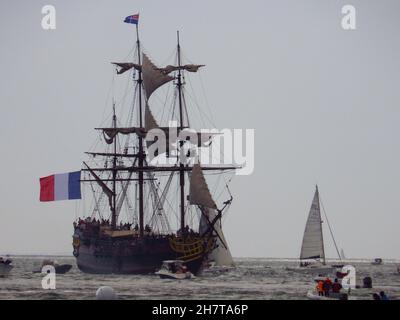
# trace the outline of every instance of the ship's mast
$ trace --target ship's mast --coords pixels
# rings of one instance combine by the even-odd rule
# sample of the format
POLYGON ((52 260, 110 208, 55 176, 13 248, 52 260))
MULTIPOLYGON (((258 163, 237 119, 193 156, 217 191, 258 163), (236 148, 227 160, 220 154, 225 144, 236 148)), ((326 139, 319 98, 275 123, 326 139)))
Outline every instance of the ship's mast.
MULTIPOLYGON (((144 192, 143 188, 144 182, 143 172, 144 162, 144 158, 145 156, 143 148, 143 139, 141 135, 138 135, 139 141, 138 165, 139 167, 138 175, 139 193, 139 224, 140 236, 143 237, 144 233, 144 192)), ((139 92, 138 91, 139 97, 139 127, 141 128, 143 127, 142 110, 142 82, 143 84, 142 75, 142 71, 143 70, 139 69, 138 80, 137 80, 139 92)), ((138 28, 138 24, 136 24, 137 45, 138 59, 138 63, 141 67, 141 56, 139 35, 138 28)))
MULTIPOLYGON (((112 192, 113 190, 112 201, 112 208, 111 206, 112 214, 111 224, 112 230, 116 228, 117 219, 116 214, 116 180, 117 172, 116 168, 117 164, 117 155, 116 157, 117 151, 117 140, 115 137, 113 145, 114 150, 113 163, 113 170, 112 174, 113 186, 112 192)), ((113 104, 113 118, 112 122, 113 128, 117 128, 115 108, 115 104, 113 104)))
MULTIPOLYGON (((181 231, 184 236, 185 224, 185 174, 184 165, 182 162, 182 157, 180 157, 181 160, 179 165, 180 169, 179 171, 180 179, 180 219, 181 231)), ((182 86, 181 61, 180 45, 179 38, 179 31, 177 31, 177 45, 178 67, 178 79, 177 83, 179 102, 180 130, 178 131, 182 131, 184 126, 183 121, 183 115, 182 92, 182 86)), ((181 147, 179 152, 183 152, 183 141, 180 141, 180 147, 181 147)))
MULTIPOLYGON (((111 128, 95 128, 102 131, 106 142, 110 144, 113 143, 113 153, 101 152, 86 152, 94 156, 98 155, 112 157, 112 167, 91 168, 85 163, 86 168, 81 171, 89 171, 95 179, 80 180, 86 182, 96 181, 108 197, 111 211, 111 225, 114 230, 117 226, 117 198, 116 193, 117 189, 116 182, 129 181, 137 181, 138 200, 139 224, 140 237, 144 237, 144 180, 155 180, 152 178, 144 178, 144 172, 174 172, 179 173, 180 183, 180 230, 182 235, 185 236, 185 173, 192 171, 193 167, 186 165, 184 159, 184 141, 179 141, 180 150, 178 156, 179 165, 169 166, 151 166, 146 163, 146 155, 144 149, 144 136, 135 130, 128 133, 130 128, 117 128, 117 120, 114 103, 113 107, 112 130, 115 133, 112 138, 107 132, 111 128), (139 149, 137 153, 130 154, 122 153, 117 153, 117 134, 122 132, 131 134, 136 133, 138 138, 139 149), (138 159, 130 166, 118 165, 118 157, 135 157, 138 159), (130 178, 124 179, 117 177, 120 171, 124 171, 137 174, 137 179, 130 178), (111 172, 111 179, 101 179, 95 172, 111 172), (112 182, 112 186, 110 189, 105 182, 112 182), (120 131, 120 129, 125 129, 125 131, 120 131)), ((136 25, 136 40, 138 64, 133 64, 128 69, 134 67, 138 72, 136 90, 138 90, 139 110, 138 108, 139 119, 138 123, 140 132, 144 132, 143 96, 142 90, 144 85, 143 80, 141 48, 139 37, 138 25, 136 25)), ((179 125, 178 131, 180 132, 185 128, 184 115, 185 107, 184 103, 183 82, 183 68, 181 60, 181 52, 179 34, 179 30, 177 33, 177 54, 178 70, 176 80, 176 84, 178 91, 179 115, 179 125)), ((210 167, 202 167, 202 171, 211 170, 228 170, 237 169, 237 166, 222 166, 216 167, 212 166, 210 167)), ((123 67, 117 63, 112 63, 123 67)))

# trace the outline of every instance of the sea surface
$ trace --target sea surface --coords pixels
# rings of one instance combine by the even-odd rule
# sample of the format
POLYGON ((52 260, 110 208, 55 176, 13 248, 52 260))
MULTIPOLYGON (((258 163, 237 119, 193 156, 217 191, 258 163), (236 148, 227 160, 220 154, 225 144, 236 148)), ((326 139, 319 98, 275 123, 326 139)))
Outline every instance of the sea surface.
MULTIPOLYGON (((14 268, 8 277, 0 278, 0 299, 96 299, 96 291, 101 286, 111 286, 117 294, 119 299, 277 299, 281 300, 292 299, 306 299, 307 291, 315 286, 311 275, 294 272, 285 268, 297 267, 297 261, 286 259, 253 259, 249 258, 235 259, 237 266, 234 270, 224 272, 208 273, 190 280, 165 280, 153 275, 93 275, 80 272, 76 266, 74 257, 21 257, 13 257, 14 268), (61 263, 73 264, 73 267, 69 273, 56 276, 56 290, 43 290, 42 285, 43 274, 32 272, 35 268, 39 268, 43 259, 54 259, 61 263)), ((373 279, 373 289, 357 289, 352 291, 352 296, 356 299, 371 299, 372 293, 384 290, 391 299, 400 299, 400 275, 396 271, 398 262, 394 261, 385 261, 383 265, 374 266, 367 260, 348 260, 345 264, 352 264, 356 269, 357 282, 361 284, 364 277, 369 276, 373 279)))

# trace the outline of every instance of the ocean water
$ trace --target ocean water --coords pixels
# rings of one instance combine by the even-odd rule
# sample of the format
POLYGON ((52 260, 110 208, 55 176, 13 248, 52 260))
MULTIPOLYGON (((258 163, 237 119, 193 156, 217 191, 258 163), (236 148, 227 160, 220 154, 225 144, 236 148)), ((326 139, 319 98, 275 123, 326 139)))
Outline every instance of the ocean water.
MULTIPOLYGON (((194 279, 178 281, 161 279, 154 275, 94 275, 81 273, 76 266, 74 257, 13 257, 14 268, 8 277, 0 278, 0 299, 95 299, 96 290, 101 286, 111 286, 118 295, 119 299, 277 299, 281 300, 292 299, 306 299, 307 291, 315 286, 311 276, 286 270, 287 267, 297 267, 297 262, 293 260, 275 259, 235 259, 237 267, 229 272, 205 274, 194 279), (74 265, 69 273, 56 276, 56 290, 44 290, 41 285, 44 274, 35 274, 31 271, 40 266, 42 259, 55 259, 60 263, 68 263, 74 265)), ((400 274, 396 273, 396 261, 386 261, 382 266, 372 266, 369 261, 358 260, 354 261, 348 260, 345 264, 352 264, 356 269, 357 282, 361 283, 364 277, 369 276, 373 279, 373 289, 359 289, 351 291, 355 299, 371 299, 372 293, 384 290, 393 299, 400 299, 400 274)))

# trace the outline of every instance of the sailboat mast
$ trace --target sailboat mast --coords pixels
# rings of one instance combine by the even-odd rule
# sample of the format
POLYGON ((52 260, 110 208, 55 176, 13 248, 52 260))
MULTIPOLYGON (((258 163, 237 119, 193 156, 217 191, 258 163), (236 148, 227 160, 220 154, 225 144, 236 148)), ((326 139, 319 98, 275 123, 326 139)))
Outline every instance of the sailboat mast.
MULTIPOLYGON (((183 116, 182 93, 182 85, 181 62, 181 57, 179 37, 179 31, 177 31, 177 44, 178 66, 178 80, 177 85, 178 89, 179 107, 180 123, 179 128, 180 126, 180 131, 183 130, 183 116)), ((185 225, 185 194, 184 190, 185 186, 185 179, 184 175, 185 171, 184 168, 184 164, 180 161, 180 168, 179 172, 180 176, 180 219, 181 231, 184 235, 185 225)), ((182 152, 183 141, 181 141, 180 144, 181 147, 180 152, 182 152)))
POLYGON ((321 200, 320 201, 321 205, 324 212, 324 215, 327 222, 330 233, 331 236, 337 253, 338 255, 339 260, 342 260, 341 253, 340 255, 339 251, 333 232, 331 226, 329 222, 328 215, 327 217, 326 211, 323 204, 321 200))
MULTIPOLYGON (((144 179, 143 172, 144 160, 143 139, 141 135, 138 135, 139 141, 138 165, 139 167, 138 177, 139 191, 139 224, 140 236, 143 237, 144 233, 144 189, 143 191, 144 179)), ((137 82, 139 89, 139 125, 141 129, 143 127, 142 106, 142 82, 143 84, 142 75, 142 71, 140 68, 137 82)), ((140 41, 139 39, 138 24, 136 26, 137 41, 138 63, 141 67, 140 41)))
MULTIPOLYGON (((116 168, 117 164, 117 156, 116 158, 117 150, 117 140, 115 137, 113 145, 114 150, 113 163, 113 169, 112 178, 113 182, 112 209, 112 217, 111 222, 112 230, 116 228, 117 221, 116 212, 116 178, 117 172, 116 168)), ((117 126, 116 119, 115 107, 115 104, 113 104, 113 124, 114 130, 117 126)))
POLYGON ((318 199, 318 208, 319 216, 321 223, 321 232, 322 250, 322 255, 323 255, 322 259, 322 264, 324 265, 326 264, 325 253, 325 248, 323 236, 322 227, 322 222, 321 215, 320 211, 321 205, 319 194, 318 186, 316 184, 316 192, 318 199))

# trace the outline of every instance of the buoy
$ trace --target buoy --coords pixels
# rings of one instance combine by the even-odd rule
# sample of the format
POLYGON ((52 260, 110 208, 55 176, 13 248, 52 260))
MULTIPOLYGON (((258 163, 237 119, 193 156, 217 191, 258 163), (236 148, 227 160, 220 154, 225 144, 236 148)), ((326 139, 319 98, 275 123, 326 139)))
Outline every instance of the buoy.
POLYGON ((117 296, 115 292, 112 287, 106 286, 101 286, 96 292, 96 299, 99 300, 117 300, 117 296))

